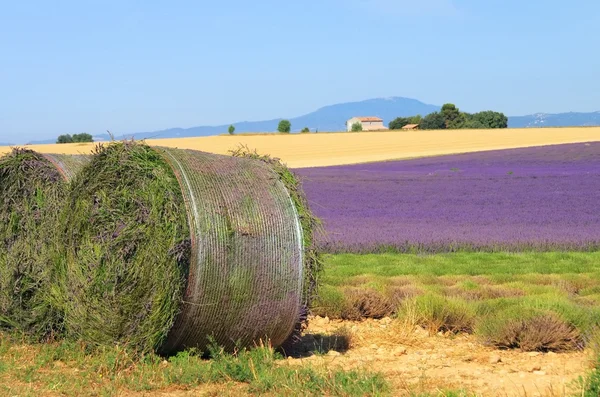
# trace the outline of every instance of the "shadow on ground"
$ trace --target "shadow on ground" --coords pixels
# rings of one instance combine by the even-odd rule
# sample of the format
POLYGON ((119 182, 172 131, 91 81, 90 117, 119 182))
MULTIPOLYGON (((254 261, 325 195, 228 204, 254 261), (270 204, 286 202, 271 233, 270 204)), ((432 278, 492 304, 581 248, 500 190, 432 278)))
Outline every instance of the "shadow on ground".
POLYGON ((351 345, 351 338, 348 334, 340 333, 338 334, 325 335, 323 334, 305 334, 296 342, 290 346, 282 349, 282 353, 286 356, 297 358, 307 357, 316 354, 325 354, 332 351, 343 353, 349 350, 351 345))

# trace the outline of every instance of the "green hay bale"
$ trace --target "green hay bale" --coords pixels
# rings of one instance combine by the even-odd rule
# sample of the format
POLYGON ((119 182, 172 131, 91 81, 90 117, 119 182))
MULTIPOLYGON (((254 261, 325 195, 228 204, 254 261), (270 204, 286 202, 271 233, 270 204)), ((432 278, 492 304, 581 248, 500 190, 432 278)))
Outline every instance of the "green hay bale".
POLYGON ((293 201, 276 172, 265 163, 249 159, 223 156, 188 150, 153 148, 133 142, 111 144, 100 149, 89 164, 73 182, 68 204, 71 210, 63 225, 67 238, 68 254, 61 280, 65 306, 67 331, 76 337, 98 344, 121 343, 143 350, 156 350, 167 353, 191 347, 205 349, 211 335, 216 342, 231 350, 238 344, 247 346, 261 339, 270 339, 273 345, 281 344, 291 333, 301 310, 303 283, 303 254, 302 231, 293 201))
POLYGON ((16 148, 0 159, 0 327, 15 329, 38 338, 47 338, 54 334, 60 325, 60 314, 52 308, 46 298, 58 248, 56 234, 61 206, 66 194, 67 182, 87 160, 87 156, 43 155, 30 150, 16 148))

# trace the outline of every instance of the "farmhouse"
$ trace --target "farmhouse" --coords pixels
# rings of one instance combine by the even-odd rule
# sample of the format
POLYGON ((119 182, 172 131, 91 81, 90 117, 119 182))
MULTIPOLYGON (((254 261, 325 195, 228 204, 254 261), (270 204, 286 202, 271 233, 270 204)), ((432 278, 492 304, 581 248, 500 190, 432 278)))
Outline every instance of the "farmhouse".
POLYGON ((353 124, 357 123, 361 124, 363 131, 367 131, 382 130, 387 129, 383 124, 383 120, 378 117, 353 117, 346 122, 347 127, 347 131, 351 131, 353 124))
POLYGON ((417 124, 408 124, 401 128, 404 130, 414 130, 418 129, 419 125, 417 124))

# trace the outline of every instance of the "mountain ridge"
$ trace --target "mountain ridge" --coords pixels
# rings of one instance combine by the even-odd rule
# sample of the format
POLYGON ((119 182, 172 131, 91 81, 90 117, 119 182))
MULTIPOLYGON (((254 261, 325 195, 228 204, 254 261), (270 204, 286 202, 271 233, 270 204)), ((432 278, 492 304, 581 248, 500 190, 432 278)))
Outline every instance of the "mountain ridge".
MULTIPOLYGON (((292 132, 297 132, 306 127, 312 132, 323 131, 344 131, 346 119, 357 116, 374 116, 381 117, 386 125, 396 117, 405 117, 419 114, 423 115, 440 110, 441 106, 428 104, 415 99, 402 97, 385 97, 352 102, 348 102, 324 106, 314 111, 300 116, 288 118, 292 125, 292 132)), ((274 118, 269 120, 255 121, 243 121, 221 125, 199 126, 184 128, 179 127, 160 130, 116 135, 114 139, 126 139, 175 138, 208 136, 226 134, 229 125, 234 124, 237 133, 267 132, 276 132, 277 126, 281 118, 274 118)), ((535 113, 530 115, 509 117, 509 128, 546 127, 581 126, 600 126, 600 111, 587 113, 579 112, 555 113, 535 113)), ((96 134, 93 138, 97 141, 105 141, 110 140, 109 134, 96 134)), ((56 138, 30 142, 29 144, 55 143, 56 138)))

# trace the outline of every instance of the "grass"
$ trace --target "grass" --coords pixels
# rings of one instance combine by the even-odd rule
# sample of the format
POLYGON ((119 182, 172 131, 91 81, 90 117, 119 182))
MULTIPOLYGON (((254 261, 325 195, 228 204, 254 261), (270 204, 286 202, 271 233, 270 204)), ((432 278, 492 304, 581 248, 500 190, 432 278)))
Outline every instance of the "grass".
POLYGON ((69 396, 100 395, 120 395, 126 392, 148 392, 166 390, 211 390, 214 394, 297 395, 322 395, 345 396, 384 395, 389 393, 389 386, 380 375, 361 371, 350 371, 319 369, 310 366, 294 367, 287 365, 283 357, 268 346, 259 346, 253 349, 240 349, 234 354, 226 354, 222 348, 212 344, 209 349, 211 360, 204 359, 194 350, 184 351, 167 359, 151 354, 141 356, 121 347, 97 347, 66 341, 51 344, 27 345, 13 336, 0 333, 0 395, 44 395, 52 393, 69 396))
POLYGON ((369 311, 365 307, 385 308, 385 315, 394 316, 426 329, 431 333, 471 333, 480 335, 482 342, 501 348, 517 348, 528 351, 565 351, 583 348, 600 329, 600 253, 552 253, 461 253, 430 255, 392 254, 366 255, 327 255, 321 295, 312 308, 314 314, 336 318, 356 319, 381 317, 383 313, 375 310, 369 311))

